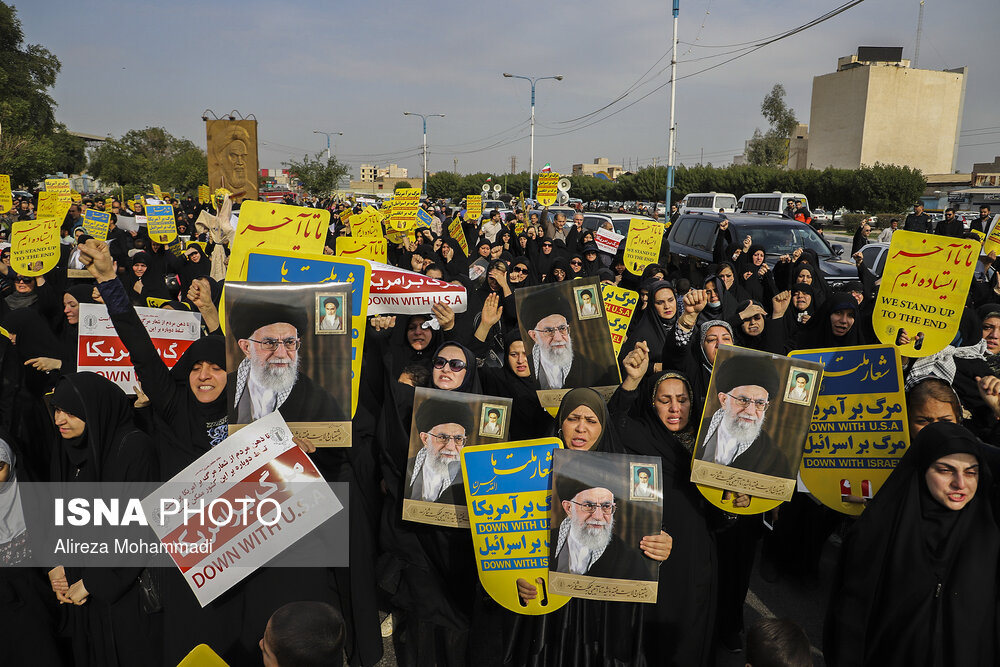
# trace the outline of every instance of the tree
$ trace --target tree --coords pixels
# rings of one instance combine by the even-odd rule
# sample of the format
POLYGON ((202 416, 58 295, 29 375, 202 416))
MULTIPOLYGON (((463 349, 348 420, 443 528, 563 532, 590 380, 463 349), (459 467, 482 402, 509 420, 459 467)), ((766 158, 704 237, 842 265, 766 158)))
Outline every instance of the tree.
POLYGON ((28 186, 50 174, 60 171, 75 172, 85 165, 83 140, 65 132, 65 127, 55 121, 55 104, 48 92, 55 82, 62 63, 43 46, 31 44, 25 45, 23 31, 14 7, 0 1, 0 91, 0 123, 3 131, 0 137, 0 173, 10 174, 14 185, 28 186))
POLYGON ((400 180, 395 182, 393 189, 394 191, 400 189, 407 188, 411 188, 410 182, 405 180, 400 180))
POLYGON ((763 134, 759 128, 755 130, 753 136, 747 146, 746 158, 749 164, 780 167, 787 164, 788 152, 788 142, 798 122, 795 117, 794 111, 785 104, 785 89, 781 83, 774 85, 771 91, 764 99, 761 106, 761 112, 771 127, 763 134))
POLYGON ((311 158, 304 155, 302 161, 291 161, 283 162, 283 166, 289 170, 290 175, 298 179, 308 194, 320 197, 332 195, 337 188, 340 179, 349 173, 350 166, 342 163, 341 164, 333 154, 329 159, 324 159, 324 151, 319 151, 311 158))
POLYGON ((91 174, 107 183, 123 186, 137 186, 146 190, 154 183, 169 191, 181 193, 195 190, 199 184, 207 183, 207 158, 205 152, 186 139, 174 137, 161 127, 148 127, 141 130, 131 130, 119 139, 109 140, 93 151, 89 167, 91 174))

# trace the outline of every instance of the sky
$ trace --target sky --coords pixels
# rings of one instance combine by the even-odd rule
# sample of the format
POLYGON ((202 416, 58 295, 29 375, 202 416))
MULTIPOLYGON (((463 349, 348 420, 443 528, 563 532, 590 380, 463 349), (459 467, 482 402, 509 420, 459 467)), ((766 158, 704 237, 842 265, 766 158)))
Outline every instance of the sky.
MULTIPOLYGON (((543 80, 536 85, 535 171, 549 162, 554 170, 568 174, 573 164, 605 157, 628 168, 665 163, 668 150, 669 69, 672 22, 669 0, 542 2, 453 0, 344 2, 340 0, 171 0, 165 3, 148 0, 21 0, 15 3, 27 43, 43 44, 61 60, 63 67, 53 91, 57 119, 73 131, 117 137, 132 129, 158 125, 205 148, 204 109, 223 117, 232 109, 258 119, 259 165, 266 169, 326 149, 326 138, 313 131, 334 132, 335 152, 357 178, 359 164, 396 164, 421 174, 422 122, 402 112, 446 114, 428 119, 428 170, 505 172, 529 168, 529 82, 502 77, 503 72, 535 77, 562 75, 563 81, 543 80), (628 92, 626 96, 598 114, 587 116, 628 92)), ((837 58, 854 53, 858 46, 904 46, 904 58, 914 57, 919 0, 868 0, 826 21, 722 65, 742 47, 814 20, 846 0, 681 0, 676 101, 677 163, 728 165, 756 128, 766 129, 759 103, 775 83, 782 83, 800 122, 808 122, 812 77, 835 71, 837 58)), ((926 0, 919 66, 930 70, 969 66, 957 170, 968 172, 974 162, 991 162, 1000 152, 1000 73, 994 29, 1000 19, 998 0, 926 0)))

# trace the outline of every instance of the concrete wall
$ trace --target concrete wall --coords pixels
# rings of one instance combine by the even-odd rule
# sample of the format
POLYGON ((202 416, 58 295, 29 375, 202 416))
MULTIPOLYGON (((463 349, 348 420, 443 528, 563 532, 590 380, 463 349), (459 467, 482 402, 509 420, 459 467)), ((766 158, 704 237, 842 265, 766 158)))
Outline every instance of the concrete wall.
POLYGON ((904 165, 919 169, 925 173, 947 173, 953 171, 956 142, 960 127, 965 78, 963 72, 945 72, 889 66, 860 66, 814 78, 807 162, 813 167, 856 168, 877 163, 904 165))

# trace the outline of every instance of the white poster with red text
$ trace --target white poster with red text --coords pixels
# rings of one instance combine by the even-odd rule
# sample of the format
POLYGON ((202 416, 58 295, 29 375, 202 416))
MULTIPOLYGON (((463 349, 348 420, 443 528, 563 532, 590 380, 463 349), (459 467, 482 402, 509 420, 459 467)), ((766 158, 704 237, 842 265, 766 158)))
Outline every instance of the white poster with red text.
POLYGON ((621 243, 626 236, 601 228, 594 231, 594 238, 599 250, 612 255, 616 254, 621 243))
POLYGON ((465 312, 468 304, 467 290, 464 286, 452 284, 443 280, 428 277, 416 272, 395 267, 377 262, 370 261, 373 270, 369 294, 368 315, 395 314, 428 314, 435 303, 443 303, 451 307, 455 313, 465 312))
MULTIPOLYGON (((138 383, 128 351, 118 336, 104 304, 80 304, 79 310, 77 361, 77 371, 89 371, 97 373, 116 383, 125 393, 134 394, 134 388, 138 383)), ((172 368, 183 353, 201 334, 201 313, 138 307, 136 310, 158 353, 168 368, 172 368)))
POLYGON ((279 555, 343 509, 343 505, 309 457, 292 439, 292 434, 279 412, 275 411, 243 428, 203 455, 142 501, 143 512, 148 523, 203 607, 279 555))

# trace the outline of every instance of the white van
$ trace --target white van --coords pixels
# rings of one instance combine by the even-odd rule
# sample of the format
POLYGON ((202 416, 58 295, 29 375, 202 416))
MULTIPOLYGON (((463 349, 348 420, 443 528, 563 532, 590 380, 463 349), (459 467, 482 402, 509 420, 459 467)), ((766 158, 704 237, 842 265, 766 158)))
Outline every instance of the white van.
POLYGON ((724 193, 708 192, 710 193, 690 193, 685 196, 679 204, 679 212, 683 214, 690 212, 701 212, 718 213, 720 208, 724 209, 728 212, 733 212, 737 204, 737 200, 734 194, 724 193))
POLYGON ((736 209, 737 213, 770 213, 783 214, 789 200, 801 201, 805 207, 809 209, 807 198, 801 193, 785 193, 776 191, 771 193, 754 193, 746 194, 740 198, 736 209))

